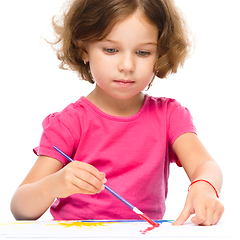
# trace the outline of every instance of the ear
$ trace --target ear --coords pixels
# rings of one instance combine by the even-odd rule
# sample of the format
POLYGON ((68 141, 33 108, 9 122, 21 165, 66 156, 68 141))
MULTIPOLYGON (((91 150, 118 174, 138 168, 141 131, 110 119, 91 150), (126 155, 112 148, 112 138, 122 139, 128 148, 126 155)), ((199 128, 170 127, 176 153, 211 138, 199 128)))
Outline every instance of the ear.
POLYGON ((82 59, 83 61, 86 60, 84 61, 89 62, 88 52, 87 49, 87 45, 85 41, 80 40, 76 42, 76 43, 79 48, 80 50, 81 48, 82 54, 82 59))

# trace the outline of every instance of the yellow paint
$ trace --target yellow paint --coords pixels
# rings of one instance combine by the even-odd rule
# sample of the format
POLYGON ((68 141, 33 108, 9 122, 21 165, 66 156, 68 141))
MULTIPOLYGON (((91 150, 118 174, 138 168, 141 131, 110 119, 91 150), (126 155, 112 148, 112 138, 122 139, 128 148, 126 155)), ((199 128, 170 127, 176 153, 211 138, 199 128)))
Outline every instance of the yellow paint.
POLYGON ((72 227, 82 228, 85 227, 91 228, 101 226, 106 226, 110 224, 114 224, 116 222, 75 222, 67 221, 65 222, 59 222, 56 224, 45 224, 48 226, 61 226, 65 228, 72 227))

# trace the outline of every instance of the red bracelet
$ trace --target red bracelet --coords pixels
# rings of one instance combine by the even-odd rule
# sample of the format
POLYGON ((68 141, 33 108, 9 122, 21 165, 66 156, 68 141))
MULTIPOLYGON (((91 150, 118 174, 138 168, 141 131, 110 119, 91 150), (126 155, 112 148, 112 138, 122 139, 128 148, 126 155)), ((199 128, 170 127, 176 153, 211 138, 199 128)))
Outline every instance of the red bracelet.
POLYGON ((206 180, 201 179, 199 180, 193 181, 188 188, 188 192, 189 191, 191 186, 196 183, 202 181, 208 183, 214 190, 216 194, 217 198, 219 198, 219 197, 218 193, 216 189, 210 182, 206 180))

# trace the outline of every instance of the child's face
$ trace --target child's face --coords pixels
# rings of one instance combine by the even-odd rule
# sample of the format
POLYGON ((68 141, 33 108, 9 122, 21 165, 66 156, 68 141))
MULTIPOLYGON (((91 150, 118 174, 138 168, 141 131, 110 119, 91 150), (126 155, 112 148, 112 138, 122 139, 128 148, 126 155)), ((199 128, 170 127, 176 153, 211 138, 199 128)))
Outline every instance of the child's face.
POLYGON ((157 44, 158 38, 158 27, 146 21, 140 12, 137 12, 115 25, 109 35, 101 41, 95 42, 90 42, 86 43, 86 52, 84 56, 85 60, 89 62, 92 75, 96 82, 97 86, 113 97, 119 99, 127 99, 134 96, 143 90, 147 86, 154 76, 153 70, 155 62, 158 58, 157 44))

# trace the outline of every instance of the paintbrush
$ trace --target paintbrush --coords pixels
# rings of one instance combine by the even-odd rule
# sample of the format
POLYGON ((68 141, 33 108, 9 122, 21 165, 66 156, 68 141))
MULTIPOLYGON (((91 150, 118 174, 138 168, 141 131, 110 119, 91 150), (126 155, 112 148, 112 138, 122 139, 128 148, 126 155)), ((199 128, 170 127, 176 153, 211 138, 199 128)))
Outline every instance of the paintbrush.
MULTIPOLYGON (((156 223, 142 212, 137 208, 130 203, 128 201, 118 194, 105 184, 104 185, 106 190, 107 190, 113 195, 125 204, 137 214, 143 219, 145 220, 154 227, 157 227, 161 224, 157 223, 156 223)), ((75 161, 72 159, 67 155, 55 146, 52 147, 67 159, 71 162, 75 161)))

